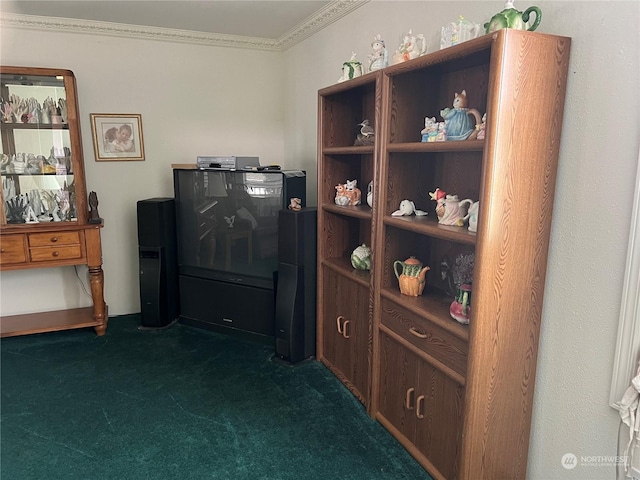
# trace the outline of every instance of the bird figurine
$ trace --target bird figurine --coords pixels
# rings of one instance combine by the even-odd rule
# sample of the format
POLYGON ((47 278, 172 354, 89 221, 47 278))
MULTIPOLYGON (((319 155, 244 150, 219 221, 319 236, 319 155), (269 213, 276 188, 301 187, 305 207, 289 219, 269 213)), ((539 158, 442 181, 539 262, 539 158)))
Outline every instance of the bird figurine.
POLYGON ((361 127, 356 139, 354 146, 373 145, 374 141, 374 134, 375 136, 374 128, 370 125, 370 121, 367 119, 365 119, 357 125, 361 127))

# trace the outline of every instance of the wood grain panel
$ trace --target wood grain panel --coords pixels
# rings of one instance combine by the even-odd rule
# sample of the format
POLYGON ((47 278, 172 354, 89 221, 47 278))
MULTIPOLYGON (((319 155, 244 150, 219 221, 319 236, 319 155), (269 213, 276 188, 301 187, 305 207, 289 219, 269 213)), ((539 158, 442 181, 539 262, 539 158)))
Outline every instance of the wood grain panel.
POLYGON ((35 247, 76 244, 80 244, 80 232, 77 231, 73 232, 59 232, 41 233, 29 234, 28 237, 29 247, 35 247))
POLYGON ((0 265, 15 264, 26 262, 26 248, 24 235, 2 235, 0 238, 0 265))

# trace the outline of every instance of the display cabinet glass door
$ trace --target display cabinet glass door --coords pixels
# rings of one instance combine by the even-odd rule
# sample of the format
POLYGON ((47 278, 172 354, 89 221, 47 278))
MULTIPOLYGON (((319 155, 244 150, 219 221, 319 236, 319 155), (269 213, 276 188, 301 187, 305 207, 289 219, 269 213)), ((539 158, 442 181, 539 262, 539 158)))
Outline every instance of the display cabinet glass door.
POLYGON ((75 190, 72 144, 67 107, 65 79, 61 76, 17 75, 4 73, 0 75, 1 133, 1 151, 0 170, 3 200, 2 223, 12 224, 77 221, 78 217, 75 190))

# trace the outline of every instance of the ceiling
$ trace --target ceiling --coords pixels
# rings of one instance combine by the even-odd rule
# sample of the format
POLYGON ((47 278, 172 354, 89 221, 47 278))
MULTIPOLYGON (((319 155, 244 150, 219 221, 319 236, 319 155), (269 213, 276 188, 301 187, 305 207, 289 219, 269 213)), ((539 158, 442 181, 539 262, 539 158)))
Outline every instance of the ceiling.
POLYGON ((144 0, 0 0, 0 11, 4 17, 23 24, 28 23, 30 18, 24 16, 50 17, 48 22, 71 27, 75 19, 75 24, 82 23, 82 28, 86 31, 87 23, 97 28, 107 28, 95 22, 110 22, 109 31, 131 31, 131 26, 137 26, 140 32, 158 28, 195 32, 202 38, 212 38, 228 35, 271 40, 280 44, 290 36, 298 37, 303 30, 304 38, 361 5, 368 0, 321 1, 317 0, 165 0, 156 1, 144 0))

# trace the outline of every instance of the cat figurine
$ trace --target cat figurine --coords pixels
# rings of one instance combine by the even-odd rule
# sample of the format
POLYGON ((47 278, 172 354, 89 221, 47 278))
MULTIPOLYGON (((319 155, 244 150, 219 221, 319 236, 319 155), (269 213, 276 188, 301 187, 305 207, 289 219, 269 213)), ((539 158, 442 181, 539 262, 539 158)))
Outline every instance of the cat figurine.
POLYGON ((454 92, 453 109, 449 108, 443 109, 440 113, 445 122, 446 140, 459 140, 476 139, 478 132, 475 126, 482 123, 480 112, 476 109, 468 108, 468 100, 466 90, 462 90, 460 93, 454 92))
POLYGON ((345 194, 349 199, 349 205, 356 206, 361 204, 361 192, 359 188, 357 188, 357 180, 351 180, 353 181, 347 180, 345 184, 345 194))

